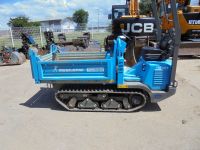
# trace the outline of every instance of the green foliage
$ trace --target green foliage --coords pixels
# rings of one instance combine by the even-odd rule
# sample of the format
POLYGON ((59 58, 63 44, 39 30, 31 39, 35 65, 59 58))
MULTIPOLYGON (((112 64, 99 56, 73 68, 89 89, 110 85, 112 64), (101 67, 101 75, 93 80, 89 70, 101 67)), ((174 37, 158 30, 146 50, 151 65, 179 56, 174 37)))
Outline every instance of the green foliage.
POLYGON ((40 22, 29 22, 29 26, 40 26, 40 22))
POLYGON ((79 29, 79 27, 85 28, 87 23, 88 23, 88 21, 89 13, 83 9, 78 9, 80 10, 75 11, 73 15, 73 17, 72 17, 74 22, 77 23, 79 29))
POLYGON ((29 22, 29 18, 25 16, 21 16, 14 18, 10 18, 9 23, 8 21, 8 26, 13 27, 25 27, 36 26, 40 26, 40 23, 38 22, 29 22))
POLYGON ((140 14, 143 15, 147 15, 151 12, 152 12, 151 0, 140 0, 139 7, 140 5, 140 14))

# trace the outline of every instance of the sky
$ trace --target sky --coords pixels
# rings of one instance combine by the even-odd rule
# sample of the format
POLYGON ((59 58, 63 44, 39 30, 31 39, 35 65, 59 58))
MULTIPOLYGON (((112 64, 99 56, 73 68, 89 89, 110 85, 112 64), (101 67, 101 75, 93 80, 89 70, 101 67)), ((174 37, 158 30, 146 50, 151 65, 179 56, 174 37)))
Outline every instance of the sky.
POLYGON ((104 23, 108 22, 107 15, 112 12, 111 11, 111 6, 115 4, 124 4, 126 0, 0 0, 0 28, 6 28, 8 22, 11 17, 16 17, 22 15, 29 17, 32 21, 36 21, 50 19, 61 19, 63 18, 72 16, 73 12, 78 9, 82 8, 89 12, 89 24, 94 24, 98 22, 98 10, 99 12, 100 23, 104 23))

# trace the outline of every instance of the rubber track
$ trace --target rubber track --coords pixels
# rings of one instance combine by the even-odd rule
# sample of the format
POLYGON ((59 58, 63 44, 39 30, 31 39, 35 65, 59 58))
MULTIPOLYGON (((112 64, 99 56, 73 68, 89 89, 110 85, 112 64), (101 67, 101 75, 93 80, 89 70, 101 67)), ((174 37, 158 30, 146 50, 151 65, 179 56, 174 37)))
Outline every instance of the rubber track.
POLYGON ((56 93, 55 96, 56 101, 66 109, 69 111, 84 112, 133 112, 138 110, 142 108, 146 105, 147 101, 147 97, 141 92, 135 91, 128 91, 116 89, 117 90, 110 89, 98 90, 93 90, 85 89, 79 90, 74 89, 70 90, 61 90, 56 93), (144 103, 143 103, 139 106, 129 109, 103 109, 99 108, 95 109, 82 109, 76 108, 72 109, 68 108, 66 104, 62 102, 63 101, 59 99, 59 94, 120 94, 124 95, 129 94, 134 95, 134 94, 143 96, 144 98, 144 103))

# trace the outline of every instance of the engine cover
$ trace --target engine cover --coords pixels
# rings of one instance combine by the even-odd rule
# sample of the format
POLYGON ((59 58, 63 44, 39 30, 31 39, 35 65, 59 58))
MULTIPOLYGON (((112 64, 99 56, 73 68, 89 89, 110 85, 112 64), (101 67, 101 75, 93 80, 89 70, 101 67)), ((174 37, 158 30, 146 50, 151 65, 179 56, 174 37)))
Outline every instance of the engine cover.
POLYGON ((156 28, 155 23, 155 19, 153 18, 139 18, 127 17, 123 17, 125 18, 121 18, 113 20, 113 33, 115 36, 124 35, 124 34, 130 37, 135 36, 150 36, 155 35, 154 32, 156 28))

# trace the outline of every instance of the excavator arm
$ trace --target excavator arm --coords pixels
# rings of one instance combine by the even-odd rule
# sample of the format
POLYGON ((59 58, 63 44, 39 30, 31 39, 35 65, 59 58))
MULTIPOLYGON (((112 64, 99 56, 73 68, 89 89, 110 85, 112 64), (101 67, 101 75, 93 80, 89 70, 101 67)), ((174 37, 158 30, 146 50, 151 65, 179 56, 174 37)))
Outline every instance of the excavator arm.
POLYGON ((139 16, 139 5, 138 0, 126 0, 126 5, 130 6, 129 7, 129 12, 131 16, 139 16))

